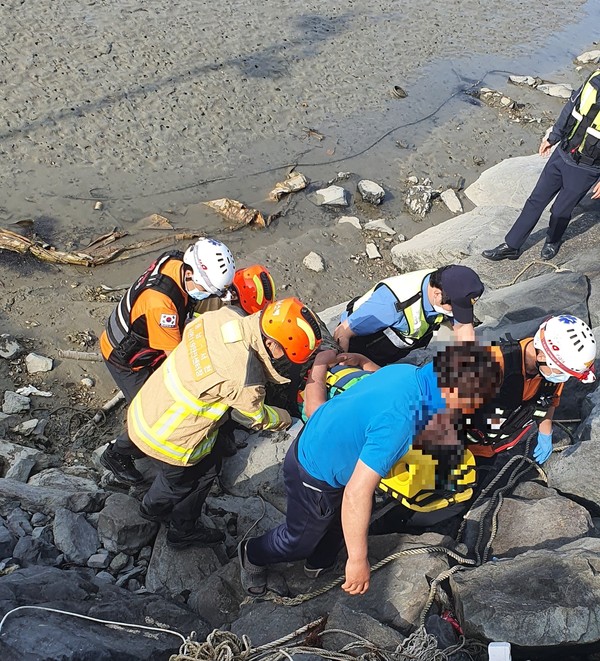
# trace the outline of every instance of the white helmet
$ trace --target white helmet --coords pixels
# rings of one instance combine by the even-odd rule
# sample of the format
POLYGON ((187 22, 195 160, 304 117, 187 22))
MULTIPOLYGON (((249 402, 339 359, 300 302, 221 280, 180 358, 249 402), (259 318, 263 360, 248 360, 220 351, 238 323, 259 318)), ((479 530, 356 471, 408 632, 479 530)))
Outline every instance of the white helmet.
POLYGON ((231 285, 235 272, 235 265, 232 253, 222 242, 209 238, 201 238, 184 252, 183 262, 192 269, 192 279, 194 283, 214 295, 223 296, 227 288, 231 285))
POLYGON ((592 331, 587 324, 577 317, 565 314, 549 318, 543 322, 534 337, 534 347, 544 352, 546 356, 548 366, 556 369, 585 383, 591 383, 595 381, 594 362, 596 355, 596 342, 592 331))

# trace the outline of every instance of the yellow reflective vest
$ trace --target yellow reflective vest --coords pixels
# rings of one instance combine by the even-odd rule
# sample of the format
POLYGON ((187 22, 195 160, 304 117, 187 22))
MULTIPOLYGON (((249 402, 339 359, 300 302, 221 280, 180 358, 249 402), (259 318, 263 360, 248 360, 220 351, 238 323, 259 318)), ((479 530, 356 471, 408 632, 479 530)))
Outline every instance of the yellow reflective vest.
POLYGON ((247 317, 235 308, 225 307, 217 311, 206 313, 188 324, 184 331, 182 341, 144 385, 133 400, 128 412, 128 433, 134 444, 147 455, 169 464, 185 466, 194 464, 210 453, 215 443, 218 430, 230 408, 237 411, 248 426, 254 429, 278 429, 288 427, 291 421, 288 412, 264 404, 266 380, 284 384, 289 381, 274 370, 260 333, 259 313, 247 317))
POLYGON ((561 143, 561 147, 564 151, 568 152, 576 163, 596 167, 600 166, 600 70, 591 75, 583 86, 565 127, 566 136, 561 143))

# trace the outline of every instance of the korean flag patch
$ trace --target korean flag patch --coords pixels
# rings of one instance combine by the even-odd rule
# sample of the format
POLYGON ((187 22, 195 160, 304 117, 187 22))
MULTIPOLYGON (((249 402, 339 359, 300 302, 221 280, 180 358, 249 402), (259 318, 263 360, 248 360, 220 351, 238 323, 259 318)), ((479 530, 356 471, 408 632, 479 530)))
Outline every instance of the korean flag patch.
POLYGON ((165 328, 177 328, 177 314, 162 314, 159 323, 160 327, 165 328))

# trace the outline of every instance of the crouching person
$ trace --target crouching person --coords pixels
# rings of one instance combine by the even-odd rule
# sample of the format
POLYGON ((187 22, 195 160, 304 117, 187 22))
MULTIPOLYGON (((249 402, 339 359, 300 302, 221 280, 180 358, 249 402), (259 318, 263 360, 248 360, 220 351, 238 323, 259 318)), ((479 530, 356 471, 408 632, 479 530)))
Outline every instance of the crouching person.
POLYGON ((370 573, 367 540, 374 491, 382 480, 420 437, 423 451, 429 442, 437 446, 447 433, 453 439, 462 415, 473 411, 496 394, 501 378, 499 365, 492 359, 490 349, 469 344, 452 346, 437 355, 433 362, 420 368, 410 365, 390 365, 375 372, 317 408, 309 419, 302 433, 290 448, 284 462, 284 476, 287 499, 286 523, 261 536, 244 542, 239 547, 242 583, 248 594, 261 595, 266 591, 268 564, 304 559, 307 576, 315 577, 332 566, 345 542, 348 554, 343 589, 350 594, 363 594, 369 587, 370 573))
POLYGON ((220 427, 230 411, 251 429, 283 430, 292 423, 288 412, 264 404, 265 384, 268 380, 279 382, 287 381, 272 366, 271 360, 285 356, 291 361, 300 363, 308 359, 320 344, 319 326, 314 314, 297 299, 289 298, 270 304, 262 311, 247 317, 230 306, 203 315, 187 325, 181 342, 143 386, 132 402, 128 414, 128 434, 136 447, 156 462, 158 473, 140 505, 140 512, 146 519, 168 522, 167 543, 174 548, 220 542, 224 538, 220 531, 203 527, 197 520, 211 486, 221 467, 220 453, 214 449, 220 427))

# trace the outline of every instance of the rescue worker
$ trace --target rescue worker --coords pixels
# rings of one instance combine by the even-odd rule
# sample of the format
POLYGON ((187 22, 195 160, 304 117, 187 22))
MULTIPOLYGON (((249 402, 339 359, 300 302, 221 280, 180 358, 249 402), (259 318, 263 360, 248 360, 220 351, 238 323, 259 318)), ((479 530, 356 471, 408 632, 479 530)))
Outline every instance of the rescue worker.
POLYGON ((374 490, 395 464, 416 442, 426 451, 456 437, 456 425, 461 415, 473 410, 495 395, 500 379, 500 368, 492 359, 489 347, 470 345, 451 345, 425 366, 393 365, 382 368, 316 409, 299 436, 289 449, 284 464, 284 477, 287 496, 287 522, 259 537, 243 541, 238 550, 243 588, 251 595, 262 595, 266 589, 267 565, 306 558, 305 568, 309 576, 317 576, 332 566, 344 541, 348 552, 344 590, 351 594, 362 594, 368 589, 370 571, 367 553, 367 537, 374 490))
POLYGON ((537 430, 537 441, 533 453, 534 458, 540 465, 547 460, 552 451, 553 415, 559 403, 564 384, 571 377, 586 383, 595 382, 594 363, 596 352, 596 342, 592 331, 582 320, 571 315, 565 314, 552 317, 542 323, 534 336, 516 341, 507 341, 491 347, 494 357, 500 364, 502 371, 502 385, 496 397, 464 422, 471 453, 481 457, 491 457, 500 452, 508 450, 537 430))
POLYGON ((140 451, 155 462, 158 473, 140 505, 140 512, 146 519, 168 522, 167 543, 175 548, 221 541, 224 537, 220 531, 202 526, 198 521, 203 503, 221 467, 221 454, 214 450, 219 428, 229 411, 235 420, 253 429, 277 430, 286 428, 292 423, 288 412, 264 404, 266 380, 285 381, 273 368, 271 360, 284 357, 297 364, 307 360, 320 344, 319 326, 314 314, 296 298, 288 298, 270 304, 261 312, 248 316, 229 306, 204 314, 187 325, 182 340, 136 395, 128 411, 128 431, 131 440, 140 451))
MULTIPOLYGON (((185 251, 171 251, 163 253, 128 290, 108 320, 107 326, 100 339, 100 347, 107 368, 129 405, 141 387, 181 340, 183 329, 193 304, 201 305, 201 311, 216 309, 222 305, 220 299, 232 283, 235 267, 233 256, 225 244, 213 239, 203 237, 185 251)), ((134 457, 139 455, 129 441, 126 433, 122 433, 107 448, 100 458, 102 465, 113 472, 121 481, 131 484, 139 484, 144 480, 134 463, 134 457)))
POLYGON ((385 365, 395 362, 406 356, 413 349, 427 346, 435 332, 445 320, 452 319, 455 339, 459 341, 474 341, 474 323, 473 305, 483 292, 484 286, 477 274, 470 268, 459 265, 451 265, 434 270, 423 270, 390 277, 379 282, 363 296, 350 301, 333 335, 343 353, 348 351, 363 354, 378 364, 385 365))
POLYGON ((494 248, 481 252, 484 257, 493 261, 508 259, 515 260, 520 257, 522 247, 538 222, 546 206, 554 199, 546 239, 541 251, 542 259, 549 260, 556 256, 560 248, 563 237, 575 208, 592 187, 592 199, 600 199, 600 70, 596 70, 571 97, 564 107, 557 121, 540 144, 539 155, 545 158, 550 157, 542 172, 534 189, 525 204, 521 213, 505 237, 505 241, 494 248), (557 148, 550 154, 554 144, 557 148))

